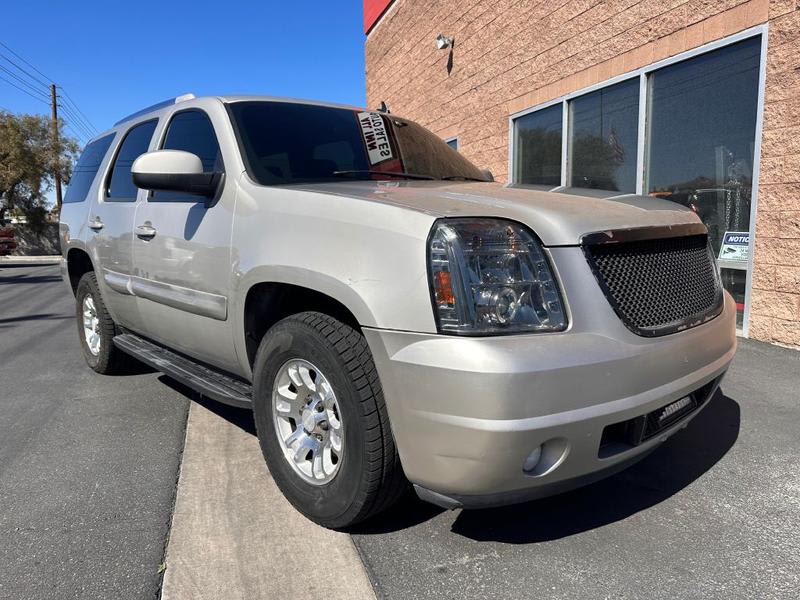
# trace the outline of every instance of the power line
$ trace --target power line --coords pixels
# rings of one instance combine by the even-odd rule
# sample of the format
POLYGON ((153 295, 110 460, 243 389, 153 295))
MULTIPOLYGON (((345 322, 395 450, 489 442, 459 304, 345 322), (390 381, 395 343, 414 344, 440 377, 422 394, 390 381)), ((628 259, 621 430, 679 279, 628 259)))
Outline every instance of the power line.
POLYGON ((34 86, 25 80, 16 75, 14 72, 0 64, 0 70, 5 72, 19 82, 24 85, 29 89, 36 93, 41 94, 45 99, 47 96, 45 93, 34 86))
POLYGON ((98 130, 85 114, 82 112, 78 106, 67 93, 65 89, 61 86, 57 86, 62 90, 63 94, 66 99, 77 111, 85 120, 86 124, 88 124, 96 134, 98 130))
MULTIPOLYGON (((43 77, 47 82, 51 82, 52 80, 33 65, 5 44, 0 41, 0 46, 4 47, 8 51, 43 77)), ((43 85, 48 86, 49 84, 40 80, 32 75, 29 75, 43 85)))
POLYGON ((91 127, 87 126, 80 117, 78 117, 74 110, 68 105, 63 103, 59 103, 58 105, 72 120, 75 123, 83 129, 87 133, 92 137, 96 134, 91 127))
MULTIPOLYGON (((73 130, 80 130, 81 133, 89 139, 91 139, 95 134, 90 131, 77 120, 71 112, 64 111, 62 114, 62 118, 64 119, 65 123, 72 125, 73 130), (64 113, 70 118, 64 118, 64 113)), ((57 105, 63 109, 63 105, 57 105)))
POLYGON ((0 75, 0 80, 5 81, 5 82, 33 98, 45 104, 48 104, 48 102, 42 98, 35 95, 21 87, 20 87, 14 83, 0 75))

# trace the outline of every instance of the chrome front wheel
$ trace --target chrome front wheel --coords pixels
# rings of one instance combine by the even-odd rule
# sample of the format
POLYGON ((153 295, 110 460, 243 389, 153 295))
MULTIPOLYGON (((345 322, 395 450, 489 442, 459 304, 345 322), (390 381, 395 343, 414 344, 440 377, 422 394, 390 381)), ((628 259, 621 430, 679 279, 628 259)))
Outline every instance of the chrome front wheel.
POLYGON ((83 328, 84 339, 89 350, 93 356, 98 356, 100 352, 101 342, 101 337, 100 322, 94 300, 91 295, 86 295, 83 300, 82 306, 83 328))
POLYGON ((334 480, 342 461, 344 447, 343 422, 334 391, 325 375, 314 364, 302 359, 291 359, 281 366, 275 379, 272 392, 272 408, 276 434, 284 456, 295 472, 305 481, 314 485, 322 485, 334 480))

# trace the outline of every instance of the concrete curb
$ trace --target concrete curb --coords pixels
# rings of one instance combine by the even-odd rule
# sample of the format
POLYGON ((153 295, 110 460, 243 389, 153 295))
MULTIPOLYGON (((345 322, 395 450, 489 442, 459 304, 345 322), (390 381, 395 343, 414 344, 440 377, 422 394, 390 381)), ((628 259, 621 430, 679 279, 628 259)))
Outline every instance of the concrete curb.
POLYGON ((166 557, 166 565, 161 600, 203 600, 207 599, 246 600, 259 598, 302 599, 321 597, 328 599, 375 599, 374 592, 361 560, 349 535, 324 529, 304 518, 283 497, 268 473, 256 437, 197 403, 192 403, 187 424, 186 439, 166 557))
POLYGON ((26 266, 49 265, 53 265, 60 264, 62 257, 61 255, 41 256, 0 256, 0 268, 7 266, 26 266))

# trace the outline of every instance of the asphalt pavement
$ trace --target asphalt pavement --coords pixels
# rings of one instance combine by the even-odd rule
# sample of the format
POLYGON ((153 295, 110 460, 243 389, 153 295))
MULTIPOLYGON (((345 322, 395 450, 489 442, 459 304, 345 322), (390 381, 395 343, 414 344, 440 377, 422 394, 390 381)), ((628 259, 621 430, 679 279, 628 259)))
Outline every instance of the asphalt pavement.
POLYGON ((162 376, 145 370, 125 377, 103 377, 87 368, 78 344, 73 301, 60 279, 57 266, 0 266, 0 599, 156 599, 161 581, 160 566, 163 559, 179 469, 189 399, 158 380, 162 376))
MULTIPOLYGON (((643 461, 612 478, 564 495, 507 508, 479 511, 444 511, 409 497, 389 512, 349 532, 378 598, 618 598, 798 598, 800 577, 800 352, 743 340, 721 391, 691 424, 643 461)), ((159 592, 160 573, 182 451, 189 392, 154 372, 111 378, 95 375, 85 367, 77 344, 72 305, 54 267, 0 269, 0 594, 1 598, 155 598, 159 592)), ((228 480, 234 493, 217 493, 192 496, 198 504, 194 510, 178 511, 190 536, 203 541, 210 514, 248 514, 270 483, 235 471, 244 464, 259 465, 250 414, 202 400, 208 411, 198 438, 225 450, 193 462, 194 482, 228 480), (213 458, 214 477, 202 465, 213 458)), ((296 568, 298 577, 314 577, 303 565, 325 559, 278 538, 261 554, 267 533, 233 537, 217 530, 212 540, 222 557, 234 547, 242 574, 259 567, 252 557, 281 556, 296 568)), ((311 527, 305 535, 311 543, 317 535, 311 527)))

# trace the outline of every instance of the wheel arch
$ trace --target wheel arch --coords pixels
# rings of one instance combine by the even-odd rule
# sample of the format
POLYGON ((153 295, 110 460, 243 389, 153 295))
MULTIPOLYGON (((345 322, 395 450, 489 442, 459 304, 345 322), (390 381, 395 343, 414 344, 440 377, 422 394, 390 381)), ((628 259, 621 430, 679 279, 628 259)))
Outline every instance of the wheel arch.
POLYGON ((80 248, 70 248, 67 253, 66 258, 67 270, 70 286, 74 295, 76 294, 79 281, 85 273, 95 271, 94 265, 88 253, 84 250, 80 248))
POLYGON ((323 274, 308 272, 299 273, 302 277, 291 277, 280 268, 263 277, 250 279, 241 289, 239 307, 235 314, 240 318, 236 325, 238 332, 238 340, 241 347, 240 360, 247 363, 247 368, 251 370, 256 352, 263 336, 275 323, 288 316, 307 311, 317 311, 333 317, 359 330, 363 326, 374 326, 374 317, 364 301, 351 286, 323 274))

